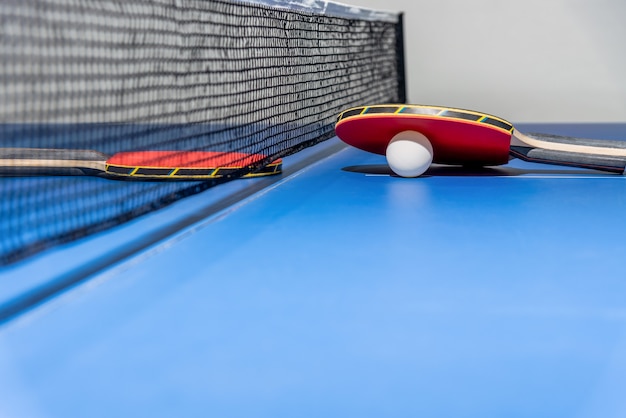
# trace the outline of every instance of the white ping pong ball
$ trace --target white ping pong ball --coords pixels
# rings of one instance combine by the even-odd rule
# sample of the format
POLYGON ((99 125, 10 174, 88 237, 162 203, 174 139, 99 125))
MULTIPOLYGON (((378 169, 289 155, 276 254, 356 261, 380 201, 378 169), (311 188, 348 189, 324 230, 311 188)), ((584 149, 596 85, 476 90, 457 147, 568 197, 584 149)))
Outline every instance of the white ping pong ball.
POLYGON ((433 159, 433 149, 431 144, 427 137, 418 132, 412 131, 404 131, 395 135, 387 146, 386 153, 387 162, 393 172, 402 177, 417 177, 424 173, 429 167, 433 159))

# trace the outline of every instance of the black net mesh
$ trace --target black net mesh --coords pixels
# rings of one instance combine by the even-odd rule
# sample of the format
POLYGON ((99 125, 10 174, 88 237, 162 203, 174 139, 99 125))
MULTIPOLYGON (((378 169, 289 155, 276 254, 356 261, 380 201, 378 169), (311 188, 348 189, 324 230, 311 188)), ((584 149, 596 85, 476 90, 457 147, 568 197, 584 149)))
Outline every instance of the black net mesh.
MULTIPOLYGON (((335 116, 347 107, 371 103, 404 101, 401 37, 401 21, 352 18, 231 1, 192 0, 3 0, 0 8, 0 147, 93 150, 109 154, 132 150, 180 150, 233 151, 266 155, 258 166, 333 136, 335 116)), ((207 188, 220 181, 116 181, 101 177, 71 176, 17 176, 13 171, 0 177, 0 264, 7 264, 48 247, 110 227, 207 188)))

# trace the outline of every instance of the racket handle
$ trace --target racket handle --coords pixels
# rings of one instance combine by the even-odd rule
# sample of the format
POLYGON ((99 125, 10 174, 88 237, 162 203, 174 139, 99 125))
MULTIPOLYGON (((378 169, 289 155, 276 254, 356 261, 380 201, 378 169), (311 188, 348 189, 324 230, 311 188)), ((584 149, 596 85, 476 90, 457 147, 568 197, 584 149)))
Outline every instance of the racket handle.
POLYGON ((550 150, 539 148, 516 146, 510 146, 510 156, 526 161, 547 164, 585 168, 615 173, 624 174, 626 166, 626 157, 588 154, 582 153, 550 150))
POLYGON ((0 148, 0 176, 48 175, 94 175, 105 171, 105 161, 109 156, 99 152, 90 150, 56 149, 14 148, 0 148))

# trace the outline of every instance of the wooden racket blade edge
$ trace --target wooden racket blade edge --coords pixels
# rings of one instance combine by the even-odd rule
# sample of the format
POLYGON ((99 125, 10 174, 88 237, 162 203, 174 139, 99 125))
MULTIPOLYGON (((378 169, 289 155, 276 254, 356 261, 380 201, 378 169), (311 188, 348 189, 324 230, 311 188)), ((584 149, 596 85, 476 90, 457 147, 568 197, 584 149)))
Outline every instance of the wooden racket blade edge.
MULTIPOLYGON (((238 172, 246 167, 209 167, 205 169, 192 169, 204 172, 207 174, 191 174, 193 175, 176 174, 180 170, 186 170, 183 168, 174 168, 168 169, 168 174, 146 174, 146 171, 154 170, 155 172, 164 170, 164 168, 116 166, 107 163, 104 175, 108 178, 120 180, 140 180, 149 181, 153 180, 166 181, 199 181, 216 179, 220 179, 226 177, 233 172, 238 172), (119 169, 127 171, 128 173, 110 171, 114 169, 119 169)), ((282 159, 278 159, 256 171, 248 172, 239 178, 251 178, 277 175, 282 173, 282 159)))

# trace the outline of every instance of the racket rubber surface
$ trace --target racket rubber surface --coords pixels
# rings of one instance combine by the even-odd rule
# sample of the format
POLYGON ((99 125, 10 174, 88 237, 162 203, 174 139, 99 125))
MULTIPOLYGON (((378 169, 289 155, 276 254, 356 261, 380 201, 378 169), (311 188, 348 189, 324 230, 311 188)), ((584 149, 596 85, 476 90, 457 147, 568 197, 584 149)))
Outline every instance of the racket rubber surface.
POLYGON ((243 169, 247 169, 252 171, 242 176, 245 178, 265 176, 278 174, 282 172, 282 159, 277 159, 259 169, 254 168, 267 157, 263 155, 232 152, 186 151, 141 151, 139 152, 123 152, 115 154, 106 161, 105 173, 112 176, 117 176, 150 179, 195 180, 218 178, 234 174, 243 169))
POLYGON ((399 132, 412 130, 423 134, 430 140, 434 153, 433 162, 442 164, 487 166, 506 164, 509 160, 509 149, 513 126, 505 121, 483 113, 443 107, 415 105, 378 105, 349 109, 340 114, 335 129, 338 137, 350 145, 369 152, 384 155, 389 142, 399 132))

